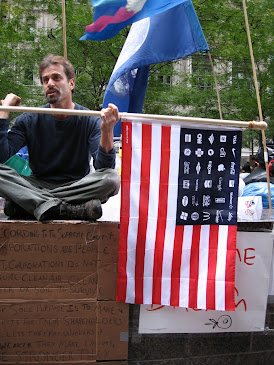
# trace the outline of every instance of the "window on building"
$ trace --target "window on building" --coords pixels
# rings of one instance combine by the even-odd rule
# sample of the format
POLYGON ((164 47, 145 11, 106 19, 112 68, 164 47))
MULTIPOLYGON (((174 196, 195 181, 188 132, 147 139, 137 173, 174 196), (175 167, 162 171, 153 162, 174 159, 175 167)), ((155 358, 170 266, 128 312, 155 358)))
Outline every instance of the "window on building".
POLYGON ((248 72, 243 69, 244 68, 232 66, 232 83, 234 87, 239 88, 246 87, 250 89, 252 88, 252 81, 247 73, 248 72))
POLYGON ((171 86, 172 84, 172 79, 171 75, 165 75, 158 73, 157 72, 154 76, 155 80, 156 81, 164 85, 165 86, 171 86))
POLYGON ((27 19, 26 17, 26 21, 28 36, 28 40, 30 41, 34 41, 35 39, 35 28, 36 30, 35 19, 32 17, 28 17, 27 19))
POLYGON ((192 85, 203 90, 203 89, 207 89, 212 88, 212 71, 209 59, 207 55, 203 55, 197 54, 192 57, 192 85))
POLYGON ((30 65, 25 69, 24 76, 24 84, 27 85, 33 85, 34 81, 33 83, 34 77, 33 73, 33 69, 30 65))

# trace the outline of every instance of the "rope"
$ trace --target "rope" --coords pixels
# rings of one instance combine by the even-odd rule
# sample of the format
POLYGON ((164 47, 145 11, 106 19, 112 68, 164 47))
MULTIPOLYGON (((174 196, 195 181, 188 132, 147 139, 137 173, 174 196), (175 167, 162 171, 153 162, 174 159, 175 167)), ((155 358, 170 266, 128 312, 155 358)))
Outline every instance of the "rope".
POLYGON ((216 91, 218 104, 219 110, 220 119, 223 119, 222 114, 220 98, 218 86, 217 80, 212 59, 211 55, 209 51, 207 51, 210 63, 211 66, 214 79, 216 91))
MULTIPOLYGON (((256 73, 255 64, 252 45, 249 26, 247 11, 246 5, 246 1, 244 0, 243 1, 243 6, 245 21, 248 40, 249 47, 252 66, 254 81, 255 88, 256 92, 258 108, 259 116, 260 121, 263 121, 263 118, 261 104, 258 85, 257 77, 256 73)), ((265 134, 264 130, 261 130, 264 153, 265 166, 266 172, 268 189, 269 209, 272 209, 271 196, 270 181, 268 165, 268 155, 267 151, 265 134)))

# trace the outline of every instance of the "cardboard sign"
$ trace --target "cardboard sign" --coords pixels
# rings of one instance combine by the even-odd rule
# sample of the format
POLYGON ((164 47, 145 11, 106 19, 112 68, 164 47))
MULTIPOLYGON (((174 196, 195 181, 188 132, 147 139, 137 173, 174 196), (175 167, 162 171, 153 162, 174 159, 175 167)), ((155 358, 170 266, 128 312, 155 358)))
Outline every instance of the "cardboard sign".
POLYGON ((43 224, 36 222, 5 222, 0 225, 0 299, 28 299, 35 300, 47 298, 58 299, 115 299, 116 279, 118 256, 118 248, 119 236, 118 225, 109 223, 91 224, 59 223, 43 224))
POLYGON ((269 285, 270 268, 272 259, 273 239, 272 233, 258 232, 238 232, 237 237, 237 242, 235 292, 235 300, 236 308, 235 312, 221 311, 210 311, 171 307, 142 305, 140 310, 139 329, 139 333, 204 333, 227 332, 262 331, 264 330, 266 308, 269 285))
POLYGON ((38 222, 23 222, 1 221, 0 226, 0 364, 30 364, 34 363, 61 364, 90 364, 98 360, 127 360, 128 336, 128 304, 115 302, 117 271, 119 231, 117 223, 76 223, 71 222, 42 224, 38 222))

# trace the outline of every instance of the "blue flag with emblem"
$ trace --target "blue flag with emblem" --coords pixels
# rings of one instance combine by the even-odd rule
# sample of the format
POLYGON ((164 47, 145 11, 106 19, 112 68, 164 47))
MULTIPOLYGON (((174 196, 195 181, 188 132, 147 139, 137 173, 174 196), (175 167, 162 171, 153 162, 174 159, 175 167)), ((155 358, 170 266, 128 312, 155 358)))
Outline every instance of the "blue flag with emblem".
MULTIPOLYGON (((183 58, 200 51, 206 52, 209 49, 197 16, 191 0, 188 0, 164 12, 142 20, 133 24, 117 62, 105 92, 103 106, 106 107, 109 103, 113 103, 118 106, 119 111, 141 113, 145 96, 149 72, 149 65, 162 62, 183 58)), ((115 126, 114 133, 115 137, 120 136, 121 132, 121 124, 119 123, 115 126)))
POLYGON ((94 9, 94 22, 90 25, 86 27, 86 34, 80 39, 83 40, 89 39, 94 40, 104 40, 113 37, 123 28, 139 20, 158 14, 178 5, 189 0, 91 0, 91 3, 94 9))

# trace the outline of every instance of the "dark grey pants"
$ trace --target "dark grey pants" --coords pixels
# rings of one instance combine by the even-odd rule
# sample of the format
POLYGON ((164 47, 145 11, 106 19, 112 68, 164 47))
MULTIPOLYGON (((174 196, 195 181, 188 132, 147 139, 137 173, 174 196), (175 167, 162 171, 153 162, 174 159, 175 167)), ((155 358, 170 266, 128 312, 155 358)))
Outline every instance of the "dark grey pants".
POLYGON ((91 173, 79 180, 73 182, 63 184, 57 183, 51 183, 40 180, 32 176, 24 176, 19 174, 13 169, 6 165, 0 164, 0 197, 11 200, 33 215, 39 220, 42 214, 52 207, 58 205, 62 202, 74 204, 80 204, 93 199, 99 199, 102 203, 106 202, 108 198, 118 193, 120 186, 120 177, 117 171, 113 169, 101 169, 91 173))

